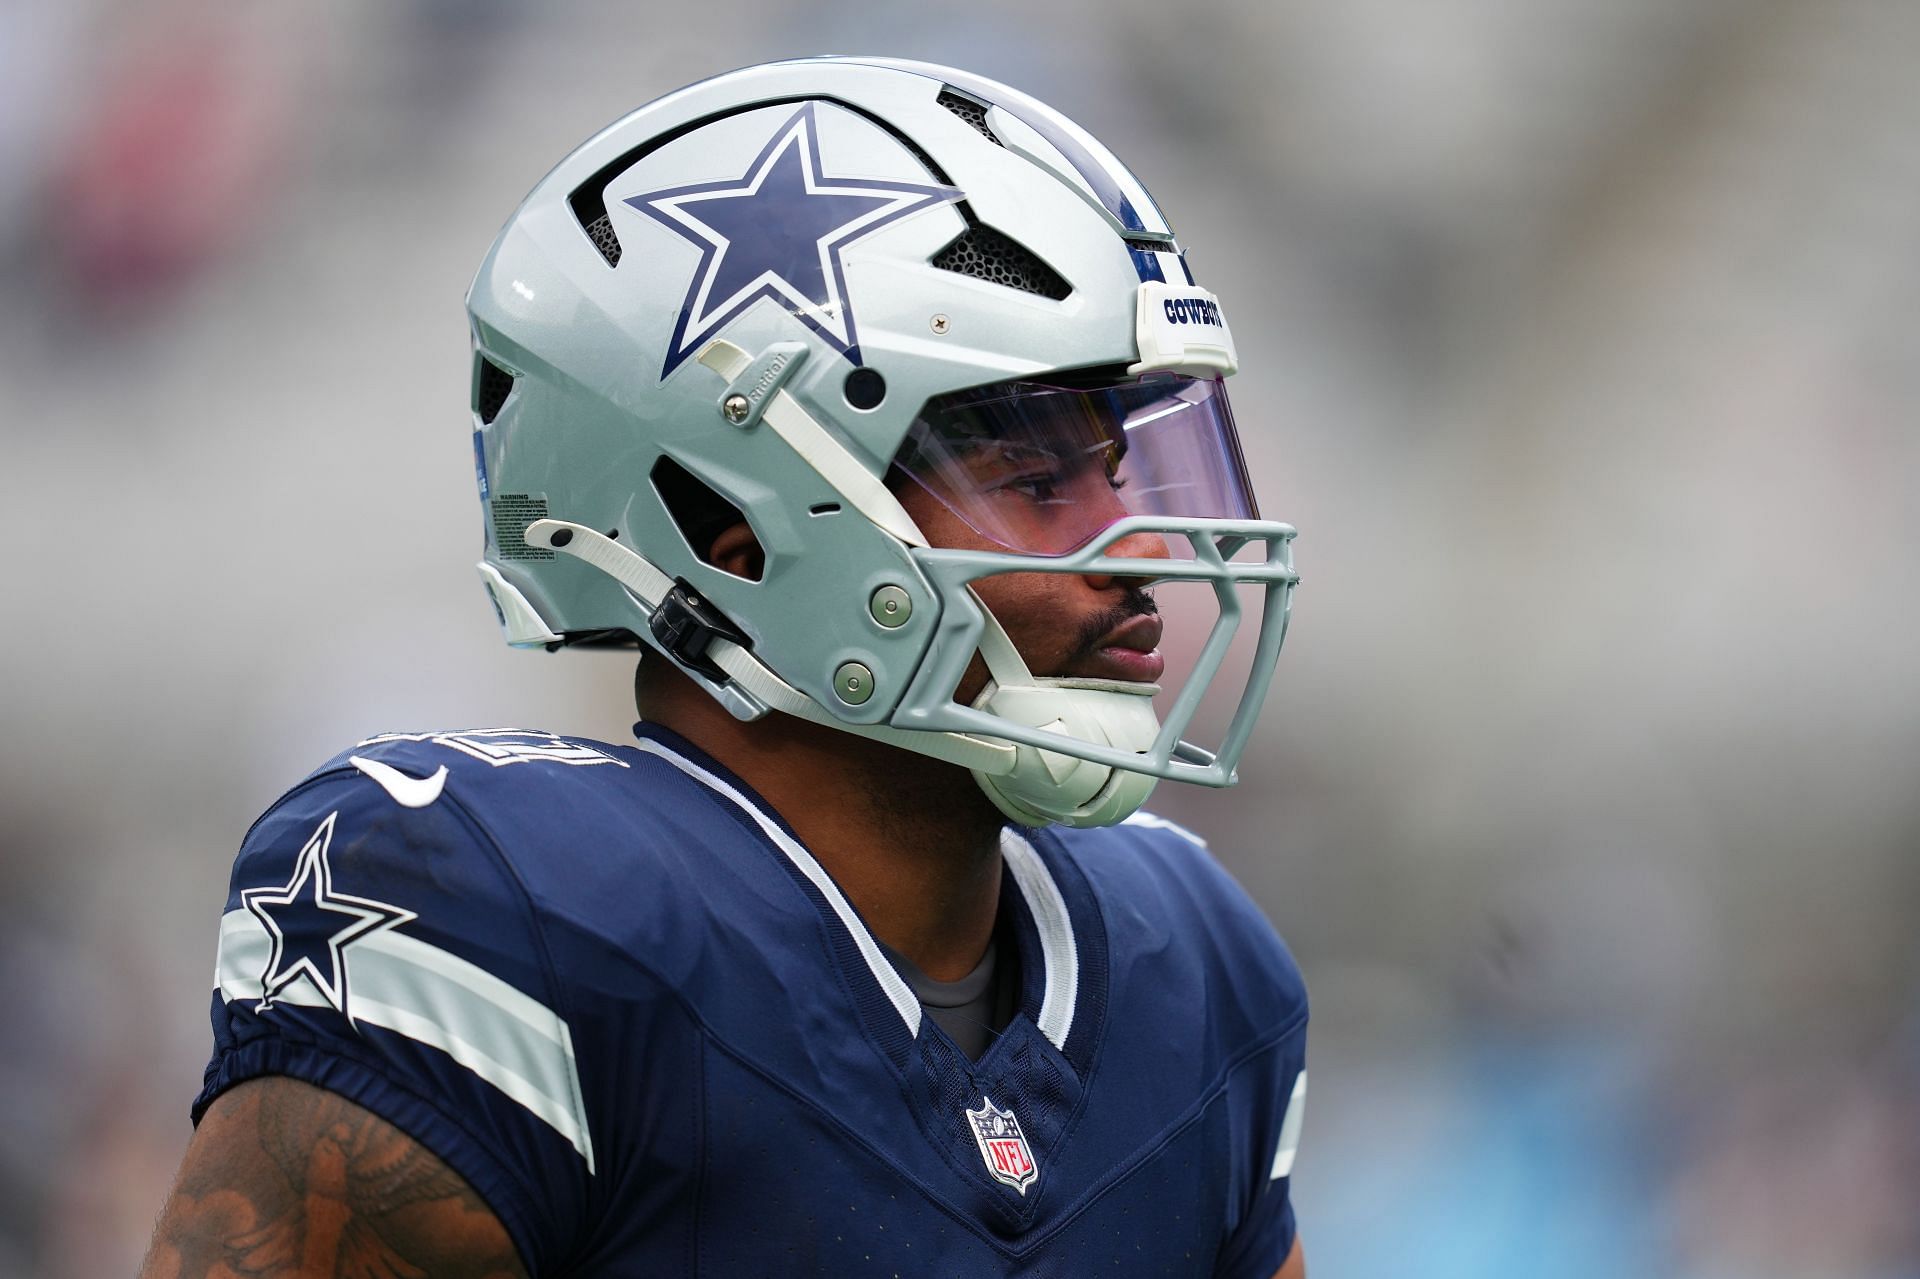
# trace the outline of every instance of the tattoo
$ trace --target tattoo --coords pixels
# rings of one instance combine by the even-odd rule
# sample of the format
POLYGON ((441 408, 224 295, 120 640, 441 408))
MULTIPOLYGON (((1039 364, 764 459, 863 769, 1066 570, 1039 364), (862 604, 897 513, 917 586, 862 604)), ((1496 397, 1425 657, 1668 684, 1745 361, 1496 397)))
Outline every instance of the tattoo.
POLYGON ((341 1275, 377 1279, 526 1279, 516 1251, 496 1216, 463 1179, 407 1135, 343 1097, 291 1079, 272 1077, 242 1085, 215 1102, 196 1134, 159 1224, 142 1279, 302 1279, 341 1275))

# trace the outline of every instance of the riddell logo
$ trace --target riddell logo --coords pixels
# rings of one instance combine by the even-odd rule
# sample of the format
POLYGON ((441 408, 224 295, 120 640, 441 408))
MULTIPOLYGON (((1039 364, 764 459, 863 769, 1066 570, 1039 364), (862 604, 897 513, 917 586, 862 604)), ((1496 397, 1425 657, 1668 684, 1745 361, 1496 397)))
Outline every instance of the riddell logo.
POLYGON ((1011 1111, 998 1108, 989 1098, 983 1096, 982 1106, 965 1112, 988 1173, 996 1180, 1013 1187, 1024 1197, 1027 1188, 1037 1179, 1037 1167, 1018 1121, 1011 1111))
POLYGON ((1224 327, 1218 303, 1200 298, 1167 298, 1162 305, 1168 321, 1177 324, 1201 324, 1216 327, 1224 327))
POLYGON ((747 398, 752 402, 757 404, 765 397, 770 387, 776 387, 780 380, 780 376, 792 359, 791 353, 781 352, 772 359, 762 373, 746 391, 747 398))

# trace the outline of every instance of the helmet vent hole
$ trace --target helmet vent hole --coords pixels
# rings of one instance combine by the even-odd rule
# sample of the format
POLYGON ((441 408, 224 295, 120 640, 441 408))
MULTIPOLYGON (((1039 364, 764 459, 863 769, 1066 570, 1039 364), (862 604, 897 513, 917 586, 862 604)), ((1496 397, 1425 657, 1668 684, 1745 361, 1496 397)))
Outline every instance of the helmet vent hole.
POLYGON ((841 504, 829 502, 816 504, 809 507, 809 515, 817 517, 841 513, 841 504))
POLYGON ((1003 145, 986 123, 987 106, 963 96, 950 88, 946 88, 938 95, 937 102, 964 121, 982 136, 996 145, 1003 145))
POLYGON ((932 258, 935 267, 1058 301, 1067 298, 1072 292, 1071 285, 1036 255, 1003 233, 983 224, 974 224, 932 258))
POLYGON ((876 369, 860 367, 851 371, 845 379, 843 393, 848 404, 857 410, 870 410, 875 408, 884 400, 886 392, 885 379, 876 369))
POLYGON ((474 409, 483 423, 489 424, 494 421, 514 387, 515 376, 483 355, 476 354, 474 409))
POLYGON ((622 254, 622 247, 613 228, 611 216, 603 212, 599 217, 586 226, 585 230, 595 247, 607 262, 609 266, 617 266, 622 254))
MULTIPOLYGON (((723 533, 739 524, 749 523, 739 508, 675 460, 662 455, 649 473, 652 484, 668 514, 695 557, 709 566, 720 567, 713 554, 716 542, 723 533)), ((760 580, 761 572, 756 570, 747 580, 760 580)))

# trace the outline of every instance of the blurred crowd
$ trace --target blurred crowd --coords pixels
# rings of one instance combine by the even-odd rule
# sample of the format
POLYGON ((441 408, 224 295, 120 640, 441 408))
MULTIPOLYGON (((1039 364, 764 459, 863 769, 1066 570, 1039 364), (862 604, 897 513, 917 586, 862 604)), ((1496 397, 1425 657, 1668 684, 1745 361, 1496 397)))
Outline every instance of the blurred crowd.
POLYGON ((226 870, 247 823, 284 787, 344 745, 377 731, 516 723, 624 740, 631 717, 625 657, 509 653, 477 586, 462 291, 498 224, 551 163, 609 119, 700 74, 802 52, 888 52, 958 64, 1034 91, 1109 141, 1155 192, 1231 317, 1244 365, 1231 390, 1265 513, 1300 526, 1297 620, 1238 791, 1159 794, 1157 809, 1204 832, 1290 940, 1313 992, 1312 1097, 1294 1188, 1316 1276, 1920 1279, 1920 572, 1910 551, 1920 478, 1920 7, 1903 0, 1255 0, 1169 9, 1140 0, 982 0, 967 8, 715 0, 692 22, 605 0, 238 7, 209 0, 13 0, 0 14, 0 375, 8 543, 0 690, 0 1274, 72 1279, 132 1271, 189 1131, 226 870))

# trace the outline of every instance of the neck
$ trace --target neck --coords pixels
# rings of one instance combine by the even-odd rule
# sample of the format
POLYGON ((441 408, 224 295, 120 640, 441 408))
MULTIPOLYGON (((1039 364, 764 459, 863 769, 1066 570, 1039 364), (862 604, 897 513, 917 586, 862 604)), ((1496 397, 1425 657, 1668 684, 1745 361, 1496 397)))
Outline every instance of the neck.
POLYGON ((747 724, 737 720, 664 660, 648 654, 636 677, 636 699, 643 718, 682 735, 734 771, 785 819, 879 939, 935 980, 956 980, 972 970, 986 951, 997 913, 1001 871, 999 833, 1006 822, 963 768, 778 713, 747 724))

